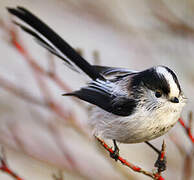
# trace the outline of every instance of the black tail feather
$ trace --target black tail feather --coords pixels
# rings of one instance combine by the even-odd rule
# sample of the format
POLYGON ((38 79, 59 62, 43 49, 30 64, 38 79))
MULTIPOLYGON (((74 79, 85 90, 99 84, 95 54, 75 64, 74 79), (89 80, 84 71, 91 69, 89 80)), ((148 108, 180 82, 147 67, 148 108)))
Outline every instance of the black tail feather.
MULTIPOLYGON (((55 47, 63 54, 69 59, 84 72, 92 79, 94 80, 99 79, 104 79, 104 77, 92 66, 81 56, 64 40, 55 32, 47 25, 43 22, 37 17, 26 9, 22 7, 19 7, 15 8, 7 8, 10 14, 15 15, 15 16, 22 20, 30 26, 44 37, 55 47)), ((42 43, 48 46, 48 51, 50 47, 51 52, 64 60, 66 60, 67 59, 61 57, 54 53, 55 51, 56 50, 52 51, 52 46, 51 46, 47 43, 42 38, 32 31, 28 29, 23 26, 19 25, 22 29, 30 34, 36 38, 42 43)))

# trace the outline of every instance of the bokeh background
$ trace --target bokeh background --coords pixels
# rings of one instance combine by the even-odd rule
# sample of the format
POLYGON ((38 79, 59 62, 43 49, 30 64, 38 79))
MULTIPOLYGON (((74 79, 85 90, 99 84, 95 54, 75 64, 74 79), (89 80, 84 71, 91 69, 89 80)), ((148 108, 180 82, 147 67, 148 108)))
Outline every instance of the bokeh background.
MULTIPOLYGON (((88 80, 65 67, 61 60, 52 56, 35 42, 31 37, 14 26, 11 22, 14 18, 7 13, 6 7, 24 6, 34 13, 48 24, 75 48, 80 48, 85 58, 91 63, 96 63, 108 66, 125 67, 135 70, 142 70, 155 65, 166 65, 176 72, 183 90, 189 101, 183 112, 183 120, 187 120, 188 112, 193 110, 194 100, 193 92, 194 86, 194 0, 138 0, 134 1, 130 0, 100 0, 96 1, 86 0, 32 0, 0 0, 0 77, 0 143, 4 149, 9 166, 23 178, 29 180, 56 179, 53 175, 63 175, 64 179, 132 179, 137 180, 150 178, 134 172, 109 158, 109 154, 102 149, 96 144, 87 127, 88 113, 88 104, 80 103, 71 98, 60 96, 65 91, 47 78, 39 78, 45 83, 54 100, 68 113, 73 114, 73 121, 76 125, 72 124, 70 120, 66 121, 48 108, 27 101, 9 92, 2 84, 2 78, 12 83, 27 94, 43 101, 48 94, 41 91, 41 86, 37 81, 37 77, 23 56, 12 46, 10 34, 5 26, 18 33, 19 39, 33 59, 47 71, 51 67, 64 83, 71 89, 78 89, 88 80)), ((152 141, 154 145, 160 148, 164 138, 167 145, 167 151, 168 169, 162 175, 167 179, 174 179, 179 180, 186 179, 184 174, 185 156, 193 151, 193 147, 181 126, 178 124, 166 135, 152 141), (178 149, 176 144, 181 145, 178 149)), ((152 171, 157 156, 145 143, 139 144, 119 144, 120 152, 123 157, 146 170, 152 171)), ((0 172, 0 179, 9 180, 9 176, 0 172)), ((194 179, 194 174, 188 178, 194 179)))

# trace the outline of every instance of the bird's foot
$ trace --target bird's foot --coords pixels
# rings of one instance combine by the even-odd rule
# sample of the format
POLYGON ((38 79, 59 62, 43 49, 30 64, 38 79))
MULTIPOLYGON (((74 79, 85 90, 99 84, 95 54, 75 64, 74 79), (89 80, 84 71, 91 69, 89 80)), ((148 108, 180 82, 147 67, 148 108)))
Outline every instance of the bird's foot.
POLYGON ((119 156, 119 149, 116 143, 116 140, 114 140, 113 139, 114 149, 113 153, 110 153, 110 157, 114 159, 116 162, 118 160, 119 156))
POLYGON ((119 156, 119 149, 116 149, 112 152, 114 153, 110 153, 110 157, 114 159, 116 162, 118 160, 119 156))
POLYGON ((160 172, 165 171, 166 170, 166 166, 167 162, 165 154, 162 152, 160 154, 159 152, 158 158, 155 163, 154 166, 157 167, 160 172))

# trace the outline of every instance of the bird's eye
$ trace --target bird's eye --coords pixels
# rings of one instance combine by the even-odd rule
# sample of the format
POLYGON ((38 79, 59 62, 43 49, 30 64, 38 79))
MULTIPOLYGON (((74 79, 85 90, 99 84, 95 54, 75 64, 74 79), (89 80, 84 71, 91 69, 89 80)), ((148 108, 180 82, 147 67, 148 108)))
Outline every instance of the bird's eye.
POLYGON ((160 91, 156 91, 155 94, 156 97, 159 98, 163 95, 162 94, 160 91))

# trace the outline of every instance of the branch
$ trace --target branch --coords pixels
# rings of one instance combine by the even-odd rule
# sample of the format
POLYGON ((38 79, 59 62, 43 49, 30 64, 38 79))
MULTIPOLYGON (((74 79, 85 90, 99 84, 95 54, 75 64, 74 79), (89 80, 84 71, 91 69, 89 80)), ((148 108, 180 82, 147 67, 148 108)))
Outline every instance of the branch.
POLYGON ((194 144, 194 135, 193 137, 191 128, 193 119, 192 118, 192 112, 190 112, 189 117, 189 125, 186 125, 182 118, 179 118, 179 122, 181 125, 185 130, 185 131, 187 134, 192 143, 194 144))
POLYGON ((12 177, 16 180, 24 180, 24 179, 20 177, 8 167, 6 160, 6 158, 4 154, 3 149, 0 151, 2 151, 2 155, 0 157, 0 171, 4 172, 12 177))
MULTIPOLYGON (((181 156, 185 156, 184 161, 183 159, 183 164, 182 179, 187 180, 191 179, 192 173, 193 160, 194 150, 193 146, 192 145, 191 150, 190 152, 186 151, 186 150, 183 146, 178 140, 177 142, 177 138, 173 138, 176 136, 171 136, 171 139, 173 143, 174 143, 181 154, 181 156)), ((185 131, 188 137, 192 144, 193 145, 194 143, 194 136, 192 134, 192 123, 193 119, 192 116, 192 112, 190 112, 188 118, 189 122, 187 126, 181 117, 180 119, 179 117, 179 122, 185 131)))
MULTIPOLYGON (((158 172, 156 173, 152 173, 144 170, 138 166, 135 165, 129 162, 123 158, 119 155, 118 158, 119 161, 124 165, 128 167, 134 171, 140 173, 141 173, 149 177, 150 177, 155 180, 164 180, 164 178, 160 175, 161 173, 159 169, 158 168, 158 172)), ((112 155, 114 154, 114 152, 112 148, 107 145, 104 141, 99 138, 95 136, 95 137, 97 140, 104 148, 105 149, 112 155)), ((162 153, 161 158, 164 158, 165 152, 165 146, 163 142, 162 148, 161 155, 162 153)))

